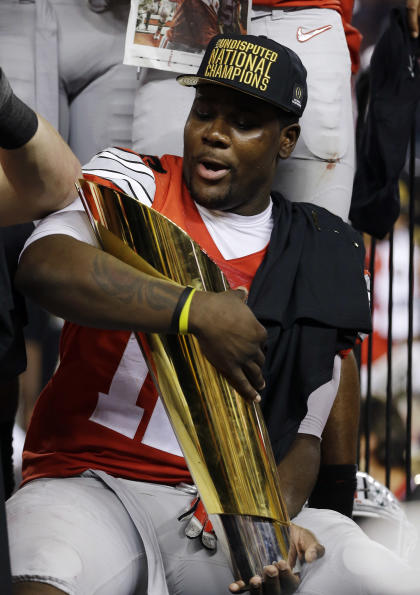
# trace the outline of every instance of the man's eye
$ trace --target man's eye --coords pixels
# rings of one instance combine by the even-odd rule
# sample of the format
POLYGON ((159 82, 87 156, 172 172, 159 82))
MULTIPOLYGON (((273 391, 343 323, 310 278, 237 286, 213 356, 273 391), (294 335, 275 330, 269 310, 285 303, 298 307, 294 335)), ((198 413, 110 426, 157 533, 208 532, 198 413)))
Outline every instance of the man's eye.
POLYGON ((209 110, 205 109, 206 108, 198 107, 197 106, 194 108, 194 112, 196 116, 200 119, 204 120, 210 118, 211 115, 209 110))
POLYGON ((244 130, 249 130, 253 128, 254 126, 254 122, 249 118, 240 118, 236 120, 236 125, 239 129, 244 130))

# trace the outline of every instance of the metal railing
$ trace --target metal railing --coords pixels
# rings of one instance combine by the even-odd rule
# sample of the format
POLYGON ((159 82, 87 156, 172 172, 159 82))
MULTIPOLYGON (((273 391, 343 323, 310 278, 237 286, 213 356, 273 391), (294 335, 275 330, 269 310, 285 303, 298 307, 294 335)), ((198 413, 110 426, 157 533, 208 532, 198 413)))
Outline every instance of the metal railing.
MULTIPOLYGON (((414 257, 415 243, 415 154, 416 128, 413 122, 408 159, 408 195, 408 222, 409 248, 407 256, 408 262, 408 302, 407 306, 408 320, 408 327, 406 340, 407 358, 405 397, 406 404, 405 427, 405 452, 406 500, 410 500, 412 495, 412 438, 413 406, 413 347, 414 335, 413 331, 414 307, 415 263, 414 257)), ((396 396, 393 389, 393 344, 394 326, 393 315, 394 293, 394 228, 388 234, 389 257, 387 265, 388 269, 388 320, 386 360, 387 364, 385 400, 386 411, 385 432, 385 486, 390 487, 392 470, 391 459, 392 440, 393 430, 391 419, 391 412, 396 396)), ((367 339, 366 355, 366 367, 365 386, 361 396, 364 401, 363 413, 360 424, 360 436, 364 438, 365 445, 363 461, 360 460, 360 447, 359 450, 359 465, 364 464, 364 470, 369 473, 372 454, 369 447, 372 430, 372 410, 371 405, 373 397, 372 381, 373 369, 373 350, 374 336, 370 335, 367 339)), ((375 259, 377 252, 377 240, 372 237, 368 251, 371 292, 371 307, 374 314, 375 302, 375 259)), ((375 331, 375 318, 373 314, 373 328, 375 331)))

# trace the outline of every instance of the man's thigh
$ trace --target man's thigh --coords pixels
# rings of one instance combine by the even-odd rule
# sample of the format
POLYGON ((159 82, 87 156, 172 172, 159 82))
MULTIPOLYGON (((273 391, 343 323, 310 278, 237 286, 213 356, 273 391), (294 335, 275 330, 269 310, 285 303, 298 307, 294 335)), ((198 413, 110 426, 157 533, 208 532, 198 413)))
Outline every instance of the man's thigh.
POLYGON ((204 548, 200 538, 188 539, 185 534, 186 521, 179 522, 178 517, 191 508, 192 495, 183 490, 164 485, 111 478, 100 473, 109 486, 118 494, 142 536, 147 535, 147 540, 143 539, 149 565, 149 588, 148 595, 163 595, 157 576, 161 568, 170 595, 196 595, 199 589, 200 595, 212 595, 227 592, 227 587, 233 580, 231 567, 220 546, 214 552, 204 548))
POLYGON ((31 482, 19 490, 7 503, 7 510, 12 574, 15 583, 30 580, 50 584, 71 595, 112 595, 139 592, 134 589, 146 585, 147 577, 146 564, 142 542, 129 516, 114 494, 94 479, 78 477, 62 479, 42 479, 31 482))
POLYGON ((302 581, 298 592, 303 595, 416 595, 419 591, 419 575, 400 558, 382 545, 372 540, 350 519, 334 511, 318 509, 306 508, 293 520, 298 524, 312 531, 326 548, 324 557, 310 564, 304 564, 301 575, 302 581))
POLYGON ((206 550, 198 540, 189 540, 184 533, 184 526, 176 518, 190 506, 191 495, 170 487, 111 478, 109 484, 93 477, 36 480, 26 485, 13 496, 7 504, 12 570, 15 582, 31 580, 50 584, 71 595, 132 595, 196 595, 198 584, 202 595, 224 592, 233 579, 230 567, 220 548, 215 554, 206 550))

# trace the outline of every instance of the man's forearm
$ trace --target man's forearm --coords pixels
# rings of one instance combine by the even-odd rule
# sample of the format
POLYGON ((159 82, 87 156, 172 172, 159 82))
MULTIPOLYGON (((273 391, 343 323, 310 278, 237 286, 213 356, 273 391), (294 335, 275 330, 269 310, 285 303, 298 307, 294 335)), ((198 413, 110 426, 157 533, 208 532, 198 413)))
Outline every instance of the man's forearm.
POLYGON ((169 329, 173 312, 183 288, 173 283, 152 278, 96 248, 65 235, 57 235, 43 238, 33 243, 23 253, 16 278, 17 287, 32 299, 53 313, 68 320, 82 325, 110 329, 163 332, 169 329))
POLYGON ((339 389, 323 433, 322 449, 322 464, 327 465, 356 465, 358 436, 360 401, 360 388, 359 375, 356 361, 353 351, 342 362, 341 375, 339 389))
POLYGON ((74 184, 81 171, 79 162, 66 143, 48 122, 38 115, 15 95, 5 74, 0 67, 0 225, 9 225, 41 218, 50 212, 64 207, 76 196, 74 184))
POLYGON ((357 481, 356 477, 357 469, 356 463, 360 402, 360 385, 357 364, 352 351, 342 362, 340 383, 336 398, 324 429, 321 450, 321 466, 318 480, 310 500, 310 507, 333 509, 351 518, 357 481))
POLYGON ((34 136, 21 148, 10 150, 0 148, 0 225, 6 225, 38 219, 69 204, 76 197, 75 182, 81 175, 80 163, 62 138, 46 120, 38 115, 39 125, 34 136))
MULTIPOLYGON (((172 328, 173 315, 184 287, 169 281, 157 279, 141 272, 96 248, 65 235, 50 235, 34 242, 23 252, 16 277, 16 284, 21 291, 50 311, 68 320, 82 325, 107 329, 139 331, 160 333, 178 332, 179 328, 172 328)), ((189 306, 187 329, 198 339, 202 352, 243 397, 253 400, 265 385, 261 369, 264 362, 263 345, 266 339, 266 332, 248 307, 242 301, 243 291, 226 291, 218 293, 195 291, 189 306)))
POLYGON ((307 434, 297 434, 296 438, 284 459, 278 465, 278 469, 281 489, 289 514, 290 518, 295 517, 299 512, 310 495, 317 479, 320 461, 320 440, 315 436, 307 434))

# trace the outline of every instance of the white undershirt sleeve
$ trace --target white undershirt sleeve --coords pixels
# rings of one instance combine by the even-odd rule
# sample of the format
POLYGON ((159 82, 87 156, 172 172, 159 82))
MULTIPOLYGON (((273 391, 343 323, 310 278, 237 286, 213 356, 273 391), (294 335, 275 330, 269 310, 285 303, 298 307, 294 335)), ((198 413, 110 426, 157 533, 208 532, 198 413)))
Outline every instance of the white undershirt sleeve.
POLYGON ((308 410, 306 415, 299 426, 298 433, 302 433, 314 435, 320 438, 328 418, 337 393, 340 379, 341 365, 341 357, 336 355, 334 361, 333 374, 331 380, 319 387, 309 396, 307 404, 308 410))
POLYGON ((26 242, 21 253, 32 243, 44 237, 51 235, 67 235, 93 246, 99 247, 96 237, 80 199, 76 199, 75 201, 63 209, 49 215, 43 219, 35 222, 35 229, 29 237, 26 242))

